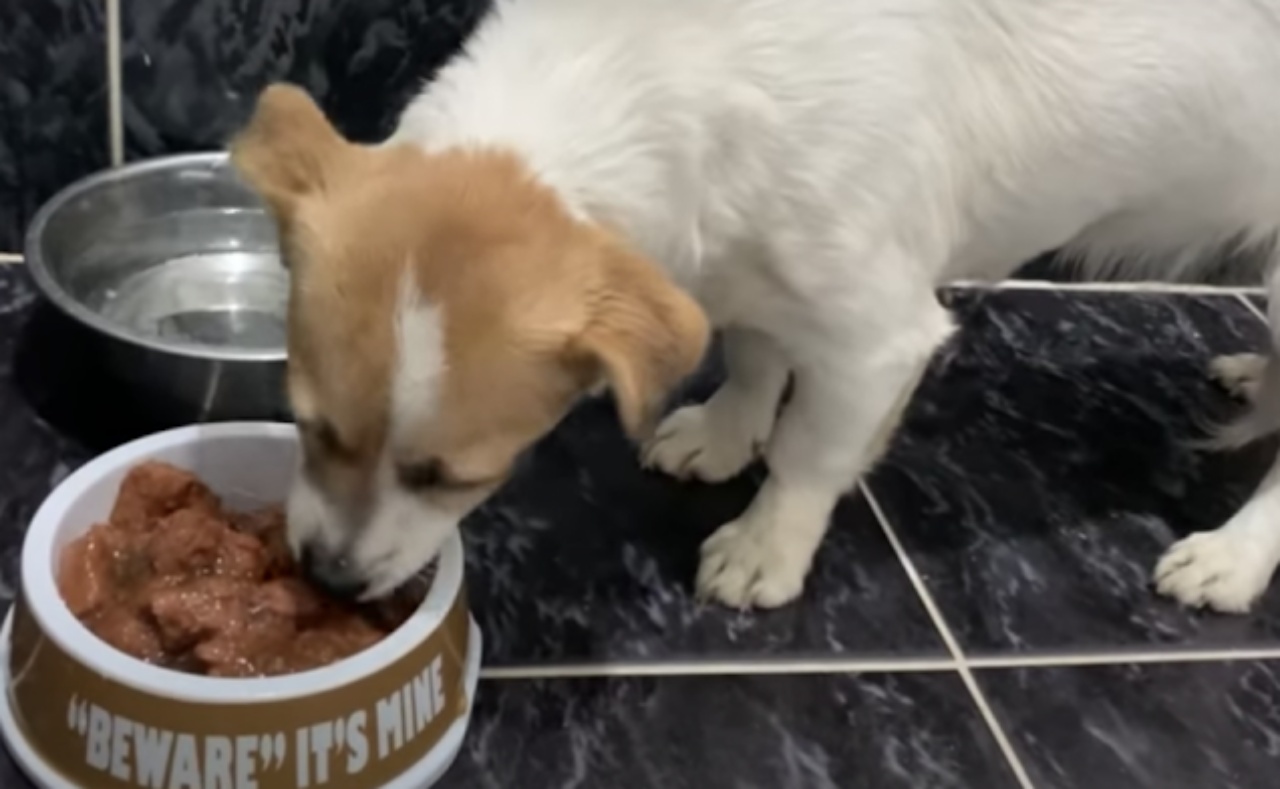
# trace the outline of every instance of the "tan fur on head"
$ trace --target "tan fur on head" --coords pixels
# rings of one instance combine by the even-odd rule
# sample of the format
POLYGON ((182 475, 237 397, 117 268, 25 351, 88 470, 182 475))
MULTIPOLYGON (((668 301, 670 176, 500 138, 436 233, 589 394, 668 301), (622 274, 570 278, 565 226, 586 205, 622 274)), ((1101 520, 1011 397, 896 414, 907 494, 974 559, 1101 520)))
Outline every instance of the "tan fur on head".
POLYGON ((289 84, 277 84, 266 88, 260 96, 249 124, 231 143, 230 152, 233 165, 250 182, 280 218, 288 217, 297 198, 325 188, 326 177, 345 153, 353 148, 330 124, 322 111, 305 91, 289 84))
MULTIPOLYGON (((693 300, 672 283, 660 267, 634 253, 609 232, 572 217, 555 193, 539 184, 516 154, 497 150, 454 150, 433 154, 411 145, 361 146, 344 141, 308 96, 296 88, 278 86, 266 90, 248 127, 232 146, 233 162, 247 182, 260 192, 279 220, 282 249, 291 271, 289 330, 290 395, 303 432, 307 483, 318 489, 317 501, 339 502, 316 520, 377 519, 378 500, 392 495, 386 475, 430 460, 444 470, 454 486, 411 491, 421 506, 459 518, 504 480, 519 452, 554 427, 578 396, 603 377, 614 391, 621 422, 634 437, 648 429, 671 388, 696 367, 708 343, 708 322, 693 300)), ((381 539, 356 522, 309 527, 301 519, 290 528, 311 529, 334 545, 381 539)))

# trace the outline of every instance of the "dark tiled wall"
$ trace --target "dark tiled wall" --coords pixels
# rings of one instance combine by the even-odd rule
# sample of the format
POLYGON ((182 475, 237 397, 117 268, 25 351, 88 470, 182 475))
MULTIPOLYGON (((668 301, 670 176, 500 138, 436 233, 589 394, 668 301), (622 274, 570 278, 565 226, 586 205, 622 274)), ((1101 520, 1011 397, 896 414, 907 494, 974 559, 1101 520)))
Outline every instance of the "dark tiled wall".
POLYGON ((357 140, 375 140, 390 132, 395 118, 416 88, 456 51, 488 6, 487 0, 121 0, 123 10, 125 126, 127 151, 133 156, 219 147, 245 119, 262 85, 281 78, 308 87, 343 131, 357 140))
MULTIPOLYGON (((128 158, 221 147, 246 116, 259 90, 270 81, 285 79, 305 86, 318 98, 340 128, 356 139, 373 140, 385 134, 408 97, 456 50, 488 8, 490 0, 108 0, 119 5, 121 23, 122 99, 125 153, 128 158)), ((107 0, 0 0, 0 253, 21 251, 21 232, 39 204, 66 183, 110 164, 106 28, 107 0)))
POLYGON ((41 202, 61 185, 108 164, 106 47, 103 3, 99 0, 0 0, 0 253, 20 252, 22 228, 41 202))

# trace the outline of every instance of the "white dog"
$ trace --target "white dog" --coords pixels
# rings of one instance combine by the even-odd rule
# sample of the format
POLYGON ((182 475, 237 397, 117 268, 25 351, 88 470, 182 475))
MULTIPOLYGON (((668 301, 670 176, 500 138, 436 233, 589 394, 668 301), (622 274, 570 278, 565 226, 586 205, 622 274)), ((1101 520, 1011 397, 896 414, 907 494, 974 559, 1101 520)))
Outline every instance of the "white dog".
MULTIPOLYGON (((382 595, 429 561, 456 522, 501 484, 518 453, 553 427, 580 394, 604 379, 648 464, 683 478, 724 481, 762 452, 771 473, 749 508, 704 543, 698 591, 732 606, 779 606, 798 597, 834 505, 877 458, 930 358, 954 328, 934 289, 952 279, 1000 278, 1044 250, 1066 246, 1089 267, 1138 266, 1142 275, 1186 276, 1230 246, 1268 246, 1280 225, 1280 0, 501 0, 466 48, 407 108, 391 141, 367 148, 342 139, 300 90, 271 87, 233 150, 236 163, 277 214, 294 283, 290 322, 290 391, 307 449, 290 508, 291 538, 316 577, 348 595, 382 595), (705 405, 683 408, 649 430, 663 397, 703 354, 709 323, 723 331, 729 379, 705 405), (779 411, 780 395, 791 377, 795 396, 779 411)), ((1249 503, 1222 528, 1175 544, 1157 569, 1159 588, 1189 604, 1241 612, 1263 591, 1280 557, 1280 470, 1273 470, 1249 503)), ((1219 373, 1257 394, 1262 407, 1226 434, 1238 444, 1280 425, 1280 369, 1251 356, 1221 361, 1219 373)))

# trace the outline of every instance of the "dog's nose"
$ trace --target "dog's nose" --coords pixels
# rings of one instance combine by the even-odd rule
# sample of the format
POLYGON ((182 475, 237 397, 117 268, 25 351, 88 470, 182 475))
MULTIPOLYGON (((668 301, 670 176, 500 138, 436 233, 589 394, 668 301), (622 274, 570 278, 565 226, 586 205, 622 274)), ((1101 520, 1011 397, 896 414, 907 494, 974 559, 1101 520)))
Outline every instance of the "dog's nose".
POLYGON ((347 556, 342 553, 336 554, 313 544, 305 544, 302 549, 299 559, 303 575, 312 583, 334 598, 345 601, 352 601, 359 597, 367 588, 367 581, 359 577, 347 556))

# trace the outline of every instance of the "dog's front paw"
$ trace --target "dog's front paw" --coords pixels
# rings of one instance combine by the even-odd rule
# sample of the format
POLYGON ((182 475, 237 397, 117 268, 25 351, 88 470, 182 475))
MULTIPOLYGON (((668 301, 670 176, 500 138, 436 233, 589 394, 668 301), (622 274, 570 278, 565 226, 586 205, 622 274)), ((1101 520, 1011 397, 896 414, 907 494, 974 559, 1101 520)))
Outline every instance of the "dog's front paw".
POLYGON ((1268 361, 1266 357, 1256 353, 1242 353, 1215 357, 1210 363, 1210 377, 1234 397, 1251 403, 1256 399, 1268 361))
POLYGON ((802 546, 788 544, 785 526, 780 528, 749 515, 724 525, 703 543, 696 587, 700 597, 738 608, 777 608, 800 597, 812 558, 812 550, 804 550, 802 546))
POLYGON ((646 467, 655 468, 679 479, 697 479, 711 483, 721 482, 736 476, 758 455, 763 437, 761 431, 736 414, 708 405, 682 407, 665 419, 644 449, 642 459, 646 467))
POLYGON ((1168 549, 1158 563, 1155 572, 1155 581, 1158 592, 1193 607, 1207 607, 1223 613, 1245 613, 1267 588, 1274 568, 1273 564, 1240 534, 1225 530, 1194 534, 1176 543, 1168 549))

